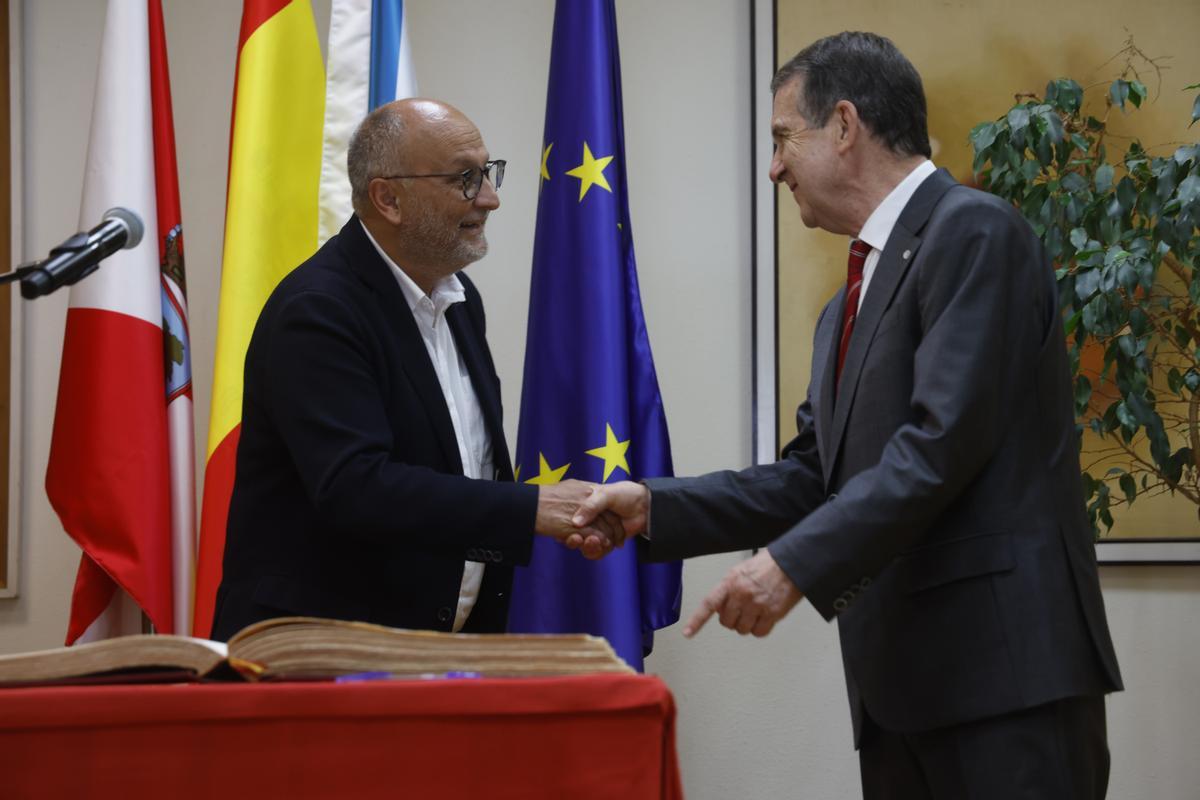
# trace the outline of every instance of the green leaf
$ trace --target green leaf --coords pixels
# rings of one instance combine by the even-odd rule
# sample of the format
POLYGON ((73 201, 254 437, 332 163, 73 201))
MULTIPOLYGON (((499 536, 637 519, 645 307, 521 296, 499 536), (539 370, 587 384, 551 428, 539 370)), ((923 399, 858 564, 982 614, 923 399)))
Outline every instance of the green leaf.
POLYGON ((1095 186, 1097 192, 1104 193, 1111 189, 1113 180, 1114 170, 1111 164, 1104 164, 1097 168, 1095 175, 1095 186))
POLYGON ((1058 114, 1052 110, 1047 110, 1042 116, 1046 123, 1047 130, 1047 134, 1051 142, 1056 145, 1062 142, 1064 138, 1064 130, 1062 120, 1058 114))
POLYGON ((1126 498, 1126 502, 1131 504, 1134 500, 1137 494, 1137 489, 1135 480, 1131 474, 1124 473, 1119 480, 1119 484, 1126 498))
POLYGON ((1200 175, 1196 174, 1190 175, 1179 184, 1176 195, 1182 206, 1190 206, 1200 195, 1200 175))
POLYGON ((1075 401, 1077 414, 1081 415, 1086 408, 1092 392, 1092 387, 1090 382, 1084 375, 1079 375, 1076 380, 1075 389, 1075 401))
POLYGON ((1127 175, 1121 179, 1117 186, 1117 197, 1121 206, 1122 212, 1127 212, 1133 208, 1136 202, 1137 196, 1137 191, 1131 179, 1127 175))
POLYGON ((1071 79, 1060 78, 1052 81, 1048 84, 1045 93, 1047 102, 1051 103, 1056 107, 1068 113, 1075 113, 1081 107, 1083 96, 1083 90, 1077 82, 1071 79))
POLYGON ((1068 337, 1073 333, 1078 325, 1081 318, 1081 312, 1076 312, 1068 318, 1064 324, 1064 335, 1068 337))
POLYGON ((1129 431, 1135 430, 1139 427, 1137 421, 1125 403, 1122 402, 1117 404, 1116 413, 1117 418, 1123 428, 1129 431))
POLYGON ((973 128, 970 134, 970 139, 977 154, 994 144, 999 129, 996 123, 992 122, 986 122, 978 125, 973 128))
POLYGON ((1140 108, 1140 105, 1147 95, 1146 87, 1139 80, 1135 80, 1129 83, 1129 90, 1128 94, 1129 100, 1136 107, 1140 108))
POLYGON ((1058 259, 1063 250, 1063 230, 1061 225, 1057 224, 1050 224, 1047 229, 1044 241, 1047 256, 1053 261, 1058 259))
POLYGON ((1109 97, 1114 105, 1124 111, 1126 101, 1129 95, 1130 87, 1130 83, 1122 79, 1118 79, 1113 82, 1110 87, 1109 97))
POLYGON ((1088 188, 1088 183, 1086 179, 1078 173, 1074 172, 1069 172, 1062 176, 1061 182, 1061 186, 1065 191, 1073 193, 1083 191, 1088 188))
POLYGON ((1129 321, 1131 330, 1134 335, 1140 338, 1149 330, 1150 326, 1148 315, 1141 308, 1134 306, 1129 313, 1129 321))
POLYGON ((1134 267, 1136 261, 1128 260, 1121 263, 1117 269, 1117 281, 1125 290, 1129 295, 1133 293, 1139 281, 1139 276, 1137 271, 1134 267))
POLYGON ((1048 167, 1053 162, 1053 143, 1048 135, 1044 135, 1038 138, 1034 149, 1039 163, 1044 167, 1048 167))
POLYGON ((1167 379, 1168 387, 1171 392, 1182 395, 1182 389, 1184 385, 1183 376, 1177 368, 1172 367, 1168 372, 1167 379))
POLYGON ((1072 245, 1077 251, 1082 250, 1086 247, 1088 240, 1088 235, 1085 229, 1078 227, 1072 230, 1070 234, 1069 239, 1072 245))
POLYGON ((1030 112, 1028 108, 1024 106, 1013 107, 1008 113, 1007 118, 1010 131, 1011 139, 1015 147, 1023 150, 1025 142, 1025 136, 1030 120, 1030 112))
POLYGON ((1104 321, 1108 313, 1108 302, 1106 296, 1102 293, 1097 293, 1087 302, 1082 311, 1082 323, 1085 329, 1090 332, 1096 331, 1104 321))
MULTIPOLYGON (((1101 271, 1097 269, 1088 269, 1077 274, 1075 284, 1075 288, 1076 296, 1082 301, 1087 301, 1098 291, 1101 277, 1101 271)), ((1085 322, 1085 326, 1089 328, 1093 327, 1085 322)))
POLYGON ((1189 128, 1198 120, 1200 120, 1200 95, 1198 95, 1195 100, 1192 112, 1192 119, 1189 124, 1189 128))

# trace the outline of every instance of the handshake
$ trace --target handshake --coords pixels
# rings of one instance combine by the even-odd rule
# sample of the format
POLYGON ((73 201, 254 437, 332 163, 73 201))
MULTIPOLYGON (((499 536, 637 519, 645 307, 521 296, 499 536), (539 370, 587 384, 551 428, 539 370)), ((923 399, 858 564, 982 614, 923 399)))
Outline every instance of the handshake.
POLYGON ((649 511, 649 492, 644 485, 627 481, 603 485, 568 479, 560 483, 540 486, 535 527, 536 534, 551 536, 568 548, 578 550, 588 559, 598 559, 624 544, 626 538, 646 532, 649 511))
MULTIPOLYGON (((650 492, 644 485, 627 481, 602 485, 571 480, 540 487, 535 527, 536 533, 553 537, 570 549, 580 550, 588 559, 597 559, 622 546, 627 538, 647 532, 650 506, 650 492)), ((703 600, 683 629, 684 637, 694 636, 712 616, 716 616, 722 625, 743 635, 766 636, 803 598, 802 593, 778 565, 768 550, 763 547, 754 556, 735 565, 724 578, 703 600)))

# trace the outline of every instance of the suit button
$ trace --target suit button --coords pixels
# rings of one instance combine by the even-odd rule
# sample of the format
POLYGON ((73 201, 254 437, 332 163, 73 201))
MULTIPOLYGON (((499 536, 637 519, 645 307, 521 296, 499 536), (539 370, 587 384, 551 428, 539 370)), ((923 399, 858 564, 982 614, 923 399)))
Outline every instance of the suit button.
POLYGON ((492 551, 492 560, 497 563, 501 562, 503 557, 501 551, 492 551))
POLYGON ((827 498, 827 502, 833 502, 837 497, 838 496, 836 492, 830 494, 827 498))
POLYGON ((833 602, 833 606, 834 610, 839 612, 845 610, 848 605, 848 601, 843 597, 839 597, 833 602))
POLYGON ((478 552, 475 548, 471 548, 466 551, 466 558, 473 561, 478 560, 479 556, 478 552))
POLYGON ((859 586, 860 590, 865 589, 871 584, 871 580, 869 577, 865 577, 860 580, 859 586))
POLYGON ((448 607, 443 607, 439 609, 438 608, 437 617, 439 621, 444 623, 450 621, 453 616, 452 610, 448 607))

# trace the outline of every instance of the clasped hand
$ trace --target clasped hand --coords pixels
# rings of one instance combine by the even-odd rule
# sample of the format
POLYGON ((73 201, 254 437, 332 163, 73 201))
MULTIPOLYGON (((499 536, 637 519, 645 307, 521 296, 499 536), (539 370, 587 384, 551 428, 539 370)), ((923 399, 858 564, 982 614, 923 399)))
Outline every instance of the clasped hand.
MULTIPOLYGON (((752 557, 734 566, 725 577, 703 600, 700 606, 684 626, 683 632, 686 637, 694 636, 714 614, 721 624, 743 635, 766 636, 783 617, 803 599, 803 595, 765 548, 752 557)), ((588 558, 599 558, 623 544, 626 538, 645 533, 648 525, 650 502, 649 489, 631 481, 603 485, 586 485, 588 491, 569 521, 576 530, 560 540, 568 547, 581 550, 588 558)))
POLYGON ((613 548, 622 546, 626 537, 621 521, 614 512, 602 510, 592 516, 585 522, 577 523, 579 509, 601 486, 583 481, 568 480, 560 483, 540 486, 539 491, 535 530, 537 534, 550 536, 571 549, 580 550, 588 559, 598 559, 609 553, 613 548))

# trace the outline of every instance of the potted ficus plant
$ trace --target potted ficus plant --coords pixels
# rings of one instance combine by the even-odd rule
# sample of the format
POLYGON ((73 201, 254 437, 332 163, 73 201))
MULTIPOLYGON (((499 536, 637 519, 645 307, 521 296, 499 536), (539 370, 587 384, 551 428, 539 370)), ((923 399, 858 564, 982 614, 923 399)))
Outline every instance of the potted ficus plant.
MULTIPOLYGON (((1098 443, 1084 460, 1083 484, 1093 528, 1112 529, 1112 507, 1132 503, 1140 496, 1168 492, 1200 506, 1200 143, 1193 141, 1168 147, 1169 152, 1150 152, 1136 139, 1120 139, 1110 134, 1110 118, 1142 107, 1148 90, 1126 64, 1126 72, 1108 86, 1102 100, 1070 78, 1051 80, 1042 96, 1018 94, 1016 104, 1001 118, 977 125, 970 134, 979 185, 1014 204, 1039 234, 1055 267, 1070 356, 1078 425, 1095 433, 1098 443)), ((1195 96, 1190 123, 1200 119, 1200 98, 1195 96)))

